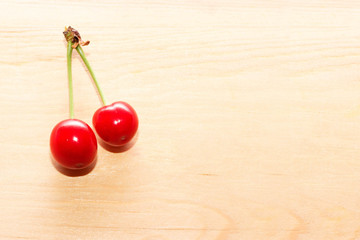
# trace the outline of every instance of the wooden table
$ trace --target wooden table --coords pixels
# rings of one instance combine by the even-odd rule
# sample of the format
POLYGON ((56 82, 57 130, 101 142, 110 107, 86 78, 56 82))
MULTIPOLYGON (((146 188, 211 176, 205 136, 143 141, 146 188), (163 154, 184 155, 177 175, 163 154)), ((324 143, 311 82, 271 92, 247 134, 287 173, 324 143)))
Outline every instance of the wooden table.
MULTIPOLYGON (((76 239, 179 240, 334 239, 360 240, 360 1, 243 1, 229 0, 191 1, 118 1, 114 0, 96 1, 6 1, 0 1, 0 153, 0 239, 76 239), (66 45, 62 32, 67 25, 75 27, 90 44, 84 50, 99 79, 108 102, 122 100, 130 103, 138 112, 140 125, 137 143, 125 153, 111 153, 99 146, 97 166, 90 174, 80 177, 67 177, 56 170, 50 160, 49 135, 56 123, 68 117, 68 99, 66 61, 66 45)), ((89 76, 75 51, 73 63, 75 117, 90 123, 93 113, 101 105, 89 76)))

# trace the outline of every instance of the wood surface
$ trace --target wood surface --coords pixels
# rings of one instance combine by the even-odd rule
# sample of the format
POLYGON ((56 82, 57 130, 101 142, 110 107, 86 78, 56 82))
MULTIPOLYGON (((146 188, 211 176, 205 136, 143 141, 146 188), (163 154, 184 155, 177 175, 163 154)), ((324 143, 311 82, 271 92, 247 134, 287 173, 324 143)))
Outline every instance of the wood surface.
MULTIPOLYGON (((304 1, 196 0, 167 1, 115 0, 89 1, 15 1, 3 0, 0 4, 0 239, 49 239, 206 240, 309 239, 360 240, 360 1, 304 1), (79 30, 83 39, 92 41, 84 50, 99 80, 108 102, 122 100, 131 104, 138 112, 140 123, 138 138, 133 147, 122 153, 108 152, 99 146, 97 166, 87 176, 69 177, 58 172, 50 161, 49 136, 55 124, 68 117, 68 99, 66 61, 66 46, 62 31, 68 24, 79 30)), ((92 114, 101 106, 91 80, 78 55, 74 51, 73 70, 75 105, 75 117, 91 123, 92 114)))

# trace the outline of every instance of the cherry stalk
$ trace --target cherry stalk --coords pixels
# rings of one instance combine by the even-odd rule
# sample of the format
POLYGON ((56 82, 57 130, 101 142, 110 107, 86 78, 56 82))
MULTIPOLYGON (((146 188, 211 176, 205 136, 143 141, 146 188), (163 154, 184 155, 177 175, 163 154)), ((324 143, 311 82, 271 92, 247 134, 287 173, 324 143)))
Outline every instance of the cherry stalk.
POLYGON ((76 50, 82 59, 90 74, 96 87, 100 97, 103 105, 106 105, 106 103, 104 95, 101 89, 98 81, 97 80, 93 70, 92 69, 83 51, 83 50, 79 44, 76 48, 76 50))
POLYGON ((73 99, 73 92, 72 73, 72 52, 73 50, 71 42, 68 42, 67 47, 67 64, 68 80, 69 98, 69 114, 71 119, 74 118, 73 99))

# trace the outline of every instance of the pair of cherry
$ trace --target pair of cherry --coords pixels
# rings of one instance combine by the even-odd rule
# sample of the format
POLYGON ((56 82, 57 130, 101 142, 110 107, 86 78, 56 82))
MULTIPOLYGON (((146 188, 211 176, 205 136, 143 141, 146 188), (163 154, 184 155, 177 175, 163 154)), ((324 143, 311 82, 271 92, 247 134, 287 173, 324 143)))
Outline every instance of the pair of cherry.
POLYGON ((92 77, 96 86, 104 106, 98 109, 93 115, 92 122, 97 135, 103 143, 111 147, 121 147, 129 143, 136 133, 138 128, 138 118, 136 112, 128 103, 120 101, 107 106, 103 94, 92 69, 89 64, 81 47, 89 44, 89 42, 82 42, 79 32, 70 27, 65 29, 64 35, 68 43, 67 48, 67 63, 69 87, 69 96, 70 118, 59 122, 52 130, 50 138, 50 147, 52 156, 57 163, 65 169, 74 170, 79 170, 87 168, 94 163, 97 155, 97 139, 91 127, 83 121, 78 119, 74 119, 73 106, 72 73, 71 63, 72 55, 72 50, 76 49, 84 62, 92 77))

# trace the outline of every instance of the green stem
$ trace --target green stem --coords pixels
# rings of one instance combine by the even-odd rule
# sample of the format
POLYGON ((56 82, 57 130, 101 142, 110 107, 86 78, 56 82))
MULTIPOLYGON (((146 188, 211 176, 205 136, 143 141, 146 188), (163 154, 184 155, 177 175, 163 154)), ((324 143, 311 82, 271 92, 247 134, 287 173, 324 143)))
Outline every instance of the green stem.
POLYGON ((103 105, 106 105, 106 102, 103 93, 101 89, 94 73, 83 51, 80 45, 79 44, 76 48, 77 52, 78 52, 87 68, 91 75, 96 86, 97 90, 99 94, 103 105))
POLYGON ((68 42, 67 51, 67 63, 68 79, 69 97, 69 110, 70 118, 72 119, 74 118, 73 99, 73 93, 72 74, 72 52, 73 50, 71 41, 68 42))

